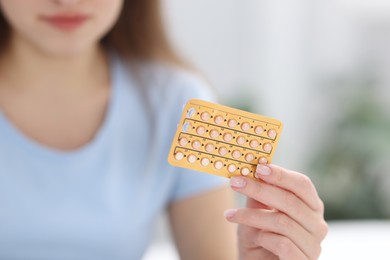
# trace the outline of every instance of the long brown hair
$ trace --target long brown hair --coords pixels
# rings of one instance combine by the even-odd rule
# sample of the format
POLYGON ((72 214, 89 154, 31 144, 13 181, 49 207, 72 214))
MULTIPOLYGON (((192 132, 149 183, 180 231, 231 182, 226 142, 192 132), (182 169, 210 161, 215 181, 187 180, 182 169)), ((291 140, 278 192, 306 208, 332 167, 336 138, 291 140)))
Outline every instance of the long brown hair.
MULTIPOLYGON (((160 0, 124 0, 122 11, 117 22, 114 26, 102 40, 103 46, 116 52, 121 56, 129 60, 159 60, 180 66, 189 67, 174 51, 168 39, 165 31, 161 9, 161 5, 160 0)), ((9 39, 10 32, 10 28, 6 20, 0 10, 0 52, 3 51, 9 39)))

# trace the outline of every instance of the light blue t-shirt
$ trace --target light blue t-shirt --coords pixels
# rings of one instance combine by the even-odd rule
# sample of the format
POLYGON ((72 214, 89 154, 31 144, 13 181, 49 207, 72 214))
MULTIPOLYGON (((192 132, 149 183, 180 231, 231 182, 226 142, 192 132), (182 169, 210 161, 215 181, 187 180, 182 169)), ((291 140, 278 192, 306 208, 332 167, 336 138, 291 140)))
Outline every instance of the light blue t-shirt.
POLYGON ((70 152, 63 152, 43 146, 26 137, 8 121, 4 114, 0 113, 0 259, 51 259, 141 259, 151 239, 156 218, 169 204, 223 184, 225 180, 215 176, 172 167, 167 162, 167 157, 175 130, 179 121, 183 105, 191 98, 210 99, 211 95, 203 82, 189 73, 156 65, 145 65, 140 80, 136 81, 122 61, 114 57, 111 62, 112 94, 106 118, 93 141, 78 150, 70 152))

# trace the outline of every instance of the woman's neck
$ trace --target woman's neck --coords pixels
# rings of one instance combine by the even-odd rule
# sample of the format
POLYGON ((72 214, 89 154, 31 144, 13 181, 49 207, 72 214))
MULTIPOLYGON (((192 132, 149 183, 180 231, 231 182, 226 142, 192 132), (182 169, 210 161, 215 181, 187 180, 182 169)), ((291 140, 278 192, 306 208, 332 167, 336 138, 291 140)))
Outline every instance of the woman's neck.
POLYGON ((0 84, 0 87, 9 88, 13 88, 10 90, 56 92, 71 94, 84 93, 98 87, 107 86, 109 83, 109 71, 107 58, 102 48, 97 45, 74 55, 51 55, 40 50, 20 39, 15 36, 12 40, 7 51, 0 57, 0 81, 5 80, 6 84, 0 84))

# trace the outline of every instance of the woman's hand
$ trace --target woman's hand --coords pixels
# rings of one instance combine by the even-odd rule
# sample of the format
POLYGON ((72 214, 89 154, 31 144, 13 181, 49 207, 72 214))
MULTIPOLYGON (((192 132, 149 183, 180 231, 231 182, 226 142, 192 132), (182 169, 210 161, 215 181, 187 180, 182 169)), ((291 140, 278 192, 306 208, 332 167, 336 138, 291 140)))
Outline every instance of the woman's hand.
POLYGON ((316 191, 314 186, 308 177, 300 173, 284 169, 274 165, 258 165, 256 175, 261 181, 245 177, 233 177, 230 182, 233 190, 247 196, 247 208, 233 209, 225 211, 225 216, 228 221, 239 224, 238 231, 239 254, 240 260, 265 259, 311 259, 318 259, 321 251, 321 243, 327 234, 328 228, 323 216, 324 206, 316 191))

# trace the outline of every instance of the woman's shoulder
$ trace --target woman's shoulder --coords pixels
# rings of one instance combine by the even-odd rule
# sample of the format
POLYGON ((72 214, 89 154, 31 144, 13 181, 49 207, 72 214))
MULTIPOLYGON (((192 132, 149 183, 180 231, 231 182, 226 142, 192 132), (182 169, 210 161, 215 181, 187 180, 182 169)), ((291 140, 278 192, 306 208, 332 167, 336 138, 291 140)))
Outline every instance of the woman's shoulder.
POLYGON ((162 101, 166 102, 167 104, 172 103, 183 105, 190 99, 201 99, 211 101, 215 101, 215 94, 209 82, 198 72, 188 69, 176 66, 165 64, 150 64, 146 70, 147 75, 149 75, 150 79, 149 89, 150 93, 150 97, 154 102, 159 103, 162 101))
POLYGON ((203 75, 195 70, 185 68, 167 63, 159 62, 144 62, 133 65, 122 60, 119 62, 122 73, 127 75, 128 84, 136 85, 140 90, 146 93, 152 99, 168 99, 170 100, 175 99, 178 101, 184 101, 188 99, 195 98, 210 100, 214 100, 215 94, 210 84, 203 75))

